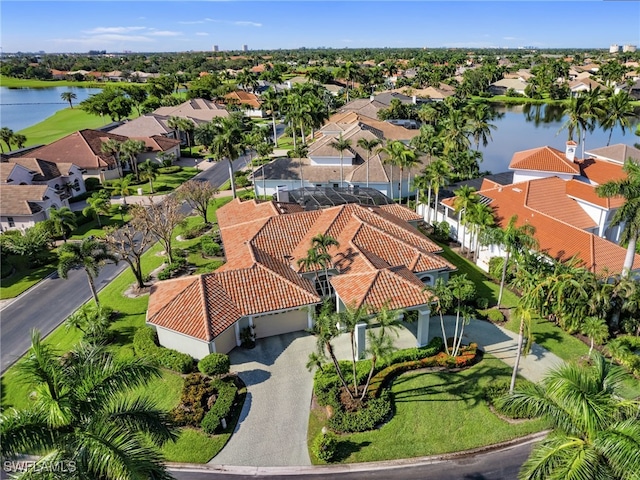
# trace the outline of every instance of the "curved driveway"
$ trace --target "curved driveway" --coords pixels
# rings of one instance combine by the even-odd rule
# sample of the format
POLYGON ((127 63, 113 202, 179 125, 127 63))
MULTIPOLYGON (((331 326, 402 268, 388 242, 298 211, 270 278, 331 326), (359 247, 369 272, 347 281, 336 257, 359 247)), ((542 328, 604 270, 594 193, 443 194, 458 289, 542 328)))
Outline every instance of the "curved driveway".
MULTIPOLYGON (((278 466, 310 466, 307 445, 307 425, 312 393, 313 375, 305 367, 308 357, 315 347, 315 337, 303 332, 297 332, 258 340, 256 348, 252 350, 237 348, 230 353, 232 371, 236 371, 248 387, 248 392, 238 425, 230 440, 220 453, 209 462, 210 467, 230 465, 237 466, 269 467, 278 466)), ((473 320, 465 329, 464 343, 475 342, 486 352, 498 357, 510 366, 514 364, 517 342, 517 334, 485 321, 473 320)), ((536 383, 549 368, 561 363, 558 357, 534 344, 531 354, 521 359, 519 374, 536 383)), ((416 343, 415 325, 407 325, 395 343, 398 348, 414 347, 416 343)), ((348 335, 344 334, 337 339, 334 346, 338 358, 350 359, 348 335)), ((430 337, 442 336, 439 317, 432 317, 430 323, 430 337)), ((445 317, 445 327, 449 336, 455 317, 445 317)))

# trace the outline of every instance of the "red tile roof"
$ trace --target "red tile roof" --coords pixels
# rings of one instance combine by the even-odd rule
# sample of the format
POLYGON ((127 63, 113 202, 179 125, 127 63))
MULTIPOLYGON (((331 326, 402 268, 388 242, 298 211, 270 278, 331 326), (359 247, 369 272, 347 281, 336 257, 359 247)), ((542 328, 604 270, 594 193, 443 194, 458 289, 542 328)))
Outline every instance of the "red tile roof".
POLYGON ((575 200, 566 195, 567 182, 557 177, 550 177, 524 183, 527 190, 525 201, 526 206, 532 209, 546 214, 563 222, 568 223, 582 229, 588 229, 596 226, 596 223, 575 200))
POLYGON ((579 163, 581 174, 598 185, 603 184, 611 180, 620 180, 626 178, 626 174, 622 168, 622 164, 591 158, 583 160, 579 163))
POLYGON ((575 175, 580 174, 580 169, 577 164, 567 159, 564 153, 554 148, 547 146, 537 148, 518 152, 513 155, 509 168, 513 170, 520 170, 541 171, 555 173, 573 174, 575 175))
POLYGON ((428 271, 451 270, 456 268, 437 255, 441 249, 404 220, 389 212, 396 211, 409 218, 416 217, 396 208, 365 207, 353 204, 334 207, 318 211, 302 211, 290 213, 286 205, 273 202, 240 201, 236 199, 218 210, 218 221, 227 256, 227 263, 213 273, 200 276, 201 281, 187 280, 166 286, 160 281, 152 290, 149 302, 148 322, 172 329, 208 342, 240 317, 310 305, 321 301, 311 281, 299 274, 297 260, 305 256, 311 245, 311 238, 320 233, 331 235, 339 241, 340 246, 329 249, 334 268, 340 273, 331 280, 338 295, 347 303, 367 304, 372 309, 379 309, 389 302, 391 308, 406 308, 431 302, 431 296, 423 291, 424 284, 415 274, 428 271), (183 315, 180 305, 188 301, 191 305, 185 306, 183 315), (192 314, 191 308, 203 310, 192 314))

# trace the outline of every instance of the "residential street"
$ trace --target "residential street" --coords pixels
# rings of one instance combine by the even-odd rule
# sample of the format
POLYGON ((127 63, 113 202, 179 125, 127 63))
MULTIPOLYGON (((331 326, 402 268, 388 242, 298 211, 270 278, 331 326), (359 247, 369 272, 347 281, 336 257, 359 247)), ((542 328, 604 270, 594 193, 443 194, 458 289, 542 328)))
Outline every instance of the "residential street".
MULTIPOLYGON (((85 272, 76 270, 69 273, 68 280, 61 279, 55 274, 45 279, 11 302, 5 303, 0 311, 0 364, 2 373, 24 354, 30 346, 30 333, 32 329, 39 329, 45 337, 65 320, 73 312, 92 297, 85 272)), ((203 170, 196 178, 209 181, 213 186, 221 186, 228 178, 228 168, 226 161, 218 163, 203 163, 198 166, 203 170)), ((103 267, 96 281, 96 286, 99 291, 128 266, 125 262, 116 265, 110 264, 103 267)), ((248 156, 243 156, 234 162, 234 171, 243 168, 248 160, 248 156)), ((192 164, 192 159, 181 160, 192 164)), ((186 213, 189 209, 185 203, 184 208, 186 213)), ((132 200, 141 198, 131 196, 132 200)))

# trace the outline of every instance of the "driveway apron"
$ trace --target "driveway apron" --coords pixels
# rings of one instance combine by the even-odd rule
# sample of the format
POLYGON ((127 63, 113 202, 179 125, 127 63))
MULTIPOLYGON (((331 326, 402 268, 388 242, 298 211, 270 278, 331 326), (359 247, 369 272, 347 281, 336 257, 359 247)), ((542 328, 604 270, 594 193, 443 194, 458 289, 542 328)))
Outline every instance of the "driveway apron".
POLYGON ((235 348, 230 354, 231 370, 237 373, 247 386, 247 397, 237 426, 227 445, 208 463, 215 465, 259 466, 280 466, 311 465, 307 448, 307 429, 312 392, 313 376, 305 367, 309 353, 314 349, 315 337, 303 332, 296 332, 257 340, 255 349, 235 348))

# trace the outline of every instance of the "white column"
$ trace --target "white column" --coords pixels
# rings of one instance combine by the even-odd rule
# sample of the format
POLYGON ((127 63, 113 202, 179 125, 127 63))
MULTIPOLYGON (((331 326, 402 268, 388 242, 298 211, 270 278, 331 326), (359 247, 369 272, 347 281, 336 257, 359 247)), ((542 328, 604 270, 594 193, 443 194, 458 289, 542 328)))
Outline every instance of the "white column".
POLYGON ((308 329, 312 329, 314 326, 314 317, 313 317, 311 309, 316 307, 314 306, 310 306, 307 311, 307 321, 308 329))
POLYGON ((239 325, 239 321, 236 321, 235 325, 234 323, 234 329, 236 340, 236 344, 237 346, 241 346, 240 329, 239 325))
POLYGON ((425 307, 418 309, 418 317, 417 340, 417 346, 422 347, 428 344, 429 340, 429 330, 430 314, 430 310, 426 305, 425 307))
POLYGON ((364 358, 364 354, 366 347, 366 329, 367 325, 364 323, 358 323, 356 326, 355 338, 356 344, 356 358, 360 359, 364 358))

